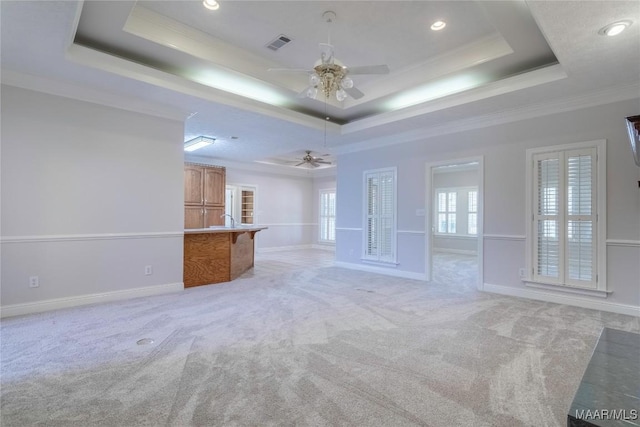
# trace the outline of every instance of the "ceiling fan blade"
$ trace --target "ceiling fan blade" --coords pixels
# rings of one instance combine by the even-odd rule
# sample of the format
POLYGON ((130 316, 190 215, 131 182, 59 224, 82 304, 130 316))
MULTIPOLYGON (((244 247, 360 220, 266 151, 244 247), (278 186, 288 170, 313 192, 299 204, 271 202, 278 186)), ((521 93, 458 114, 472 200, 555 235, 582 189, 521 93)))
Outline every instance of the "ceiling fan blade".
POLYGON ((325 164, 329 165, 333 163, 329 161, 325 161, 320 159, 315 161, 316 163, 325 164))
POLYGON ((347 93, 350 96, 355 99, 359 99, 363 97, 364 95, 365 94, 358 89, 354 87, 347 89, 346 88, 344 89, 347 93))
POLYGON ((298 167, 306 163, 305 161, 302 162, 295 165, 297 167, 298 167))
POLYGON ((315 167, 319 167, 320 166, 317 162, 313 161, 312 161, 308 163, 310 164, 310 165, 315 168, 315 167))
POLYGON ((363 66, 349 67, 347 69, 349 74, 389 74, 390 71, 388 65, 371 65, 367 66, 363 66))

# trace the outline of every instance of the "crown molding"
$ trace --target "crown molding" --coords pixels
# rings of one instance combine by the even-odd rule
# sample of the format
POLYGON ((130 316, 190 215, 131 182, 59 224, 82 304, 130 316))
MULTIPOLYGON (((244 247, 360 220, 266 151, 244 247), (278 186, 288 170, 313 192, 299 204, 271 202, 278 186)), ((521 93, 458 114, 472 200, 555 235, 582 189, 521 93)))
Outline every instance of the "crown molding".
POLYGON ((60 80, 2 69, 1 74, 1 83, 6 85, 72 99, 101 105, 172 120, 184 121, 188 116, 190 112, 176 108, 143 101, 137 98, 123 96, 60 80))
POLYGON ((640 84, 633 83, 625 85, 620 85, 575 96, 544 103, 539 103, 495 112, 454 121, 446 122, 427 128, 423 128, 393 135, 393 138, 383 137, 365 141, 332 148, 333 152, 337 155, 347 154, 422 140, 433 137, 452 134, 524 120, 572 111, 639 98, 640 84))
POLYGON ((460 90, 455 93, 411 106, 393 110, 348 123, 342 126, 342 133, 347 134, 411 118, 481 100, 533 87, 567 78, 567 74, 559 64, 553 64, 535 70, 481 85, 467 90, 460 90))

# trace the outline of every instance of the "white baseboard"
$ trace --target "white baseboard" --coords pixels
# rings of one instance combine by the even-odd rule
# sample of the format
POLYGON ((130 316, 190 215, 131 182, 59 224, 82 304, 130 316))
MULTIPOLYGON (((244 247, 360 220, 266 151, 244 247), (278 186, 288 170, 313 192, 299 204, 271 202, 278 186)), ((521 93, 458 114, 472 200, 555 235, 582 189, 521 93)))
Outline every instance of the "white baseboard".
POLYGON ((283 246, 263 248, 257 248, 256 251, 258 253, 265 253, 285 251, 289 251, 305 249, 312 249, 313 245, 312 244, 309 244, 305 245, 301 245, 283 246))
POLYGON ((314 249, 317 249, 329 251, 335 253, 335 245, 327 244, 313 244, 310 246, 314 249))
POLYGON ((276 247, 260 248, 256 248, 256 253, 268 253, 286 251, 290 251, 308 249, 317 249, 324 250, 332 252, 335 252, 335 245, 311 244, 305 245, 283 246, 276 247))
POLYGON ((184 290, 184 284, 182 282, 161 285, 144 287, 103 293, 53 299, 28 303, 16 304, 4 306, 0 307, 0 317, 6 317, 36 313, 91 304, 107 302, 170 293, 184 290))
POLYGON ((452 249, 448 248, 434 248, 434 252, 444 253, 448 253, 466 255, 477 255, 477 251, 473 250, 452 249))
POLYGON ((356 270, 381 274, 391 276, 404 278, 423 281, 426 281, 426 277, 424 273, 420 273, 397 270, 393 268, 388 268, 372 266, 360 264, 349 263, 345 262, 335 261, 334 266, 339 267, 356 270))
POLYGON ((519 288, 507 286, 484 283, 483 290, 487 292, 510 296, 519 297, 555 303, 622 314, 636 317, 640 317, 640 307, 636 306, 609 302, 600 299, 596 300, 572 295, 564 295, 536 290, 528 288, 519 288))

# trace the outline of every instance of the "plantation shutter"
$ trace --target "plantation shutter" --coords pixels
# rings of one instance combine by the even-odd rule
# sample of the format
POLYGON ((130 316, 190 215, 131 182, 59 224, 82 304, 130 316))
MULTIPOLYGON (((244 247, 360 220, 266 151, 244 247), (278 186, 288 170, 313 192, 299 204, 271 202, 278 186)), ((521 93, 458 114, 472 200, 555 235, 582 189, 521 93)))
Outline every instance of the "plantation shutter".
POLYGON ((588 283, 595 285, 594 261, 596 257, 594 237, 594 232, 596 223, 594 190, 595 186, 595 149, 569 151, 566 155, 567 194, 566 209, 566 227, 567 233, 565 262, 567 266, 567 274, 566 283, 581 286, 588 283))
POLYGON ((538 155, 534 157, 537 178, 536 183, 536 199, 534 215, 534 228, 536 232, 534 256, 536 257, 535 270, 534 274, 540 280, 555 283, 560 283, 561 260, 560 255, 560 219, 559 200, 561 187, 560 178, 560 160, 557 153, 538 155))
POLYGON ((376 172, 369 172, 365 173, 366 196, 366 226, 365 259, 387 262, 395 262, 395 169, 376 172))
POLYGON ((595 221, 595 149, 581 149, 561 152, 535 154, 533 157, 535 174, 535 197, 533 217, 534 242, 534 280, 546 283, 568 285, 582 287, 595 287, 595 268, 596 246, 594 239, 595 221))
POLYGON ((335 191, 321 191, 320 196, 320 233, 319 240, 326 242, 335 242, 335 191))

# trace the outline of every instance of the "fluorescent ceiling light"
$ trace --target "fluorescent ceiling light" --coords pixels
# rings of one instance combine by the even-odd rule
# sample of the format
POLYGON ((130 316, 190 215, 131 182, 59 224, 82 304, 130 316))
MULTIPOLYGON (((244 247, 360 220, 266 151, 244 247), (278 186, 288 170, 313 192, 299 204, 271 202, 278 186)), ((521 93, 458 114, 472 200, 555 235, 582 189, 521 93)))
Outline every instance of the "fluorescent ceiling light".
POLYGON ((215 139, 203 136, 200 136, 188 141, 184 143, 184 151, 191 152, 205 147, 214 143, 215 139))

